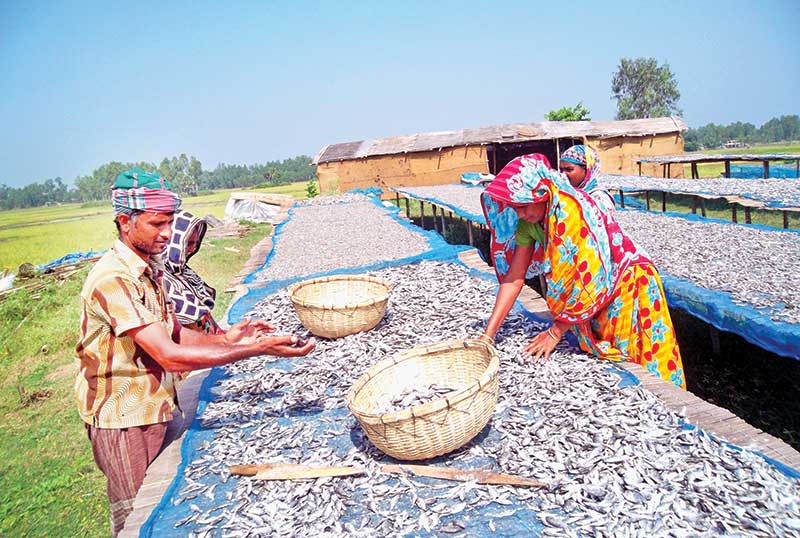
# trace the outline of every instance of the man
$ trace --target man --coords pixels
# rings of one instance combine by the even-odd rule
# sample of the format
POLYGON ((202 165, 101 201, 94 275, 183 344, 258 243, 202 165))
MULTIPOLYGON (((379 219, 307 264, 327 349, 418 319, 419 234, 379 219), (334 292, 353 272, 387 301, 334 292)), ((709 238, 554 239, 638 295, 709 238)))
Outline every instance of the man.
POLYGON ((79 412, 86 425, 96 463, 106 475, 113 537, 121 530, 149 465, 160 451, 167 427, 176 409, 181 413, 176 391, 176 373, 216 366, 257 355, 301 356, 311 352, 316 342, 312 339, 302 345, 295 336, 267 336, 275 329, 267 322, 246 320, 236 324, 225 334, 209 335, 183 328, 176 320, 172 306, 161 287, 162 268, 160 257, 170 238, 173 215, 181 201, 158 174, 132 169, 119 175, 112 188, 112 202, 119 239, 89 273, 81 293, 81 335, 75 350, 81 363, 75 386, 79 412))

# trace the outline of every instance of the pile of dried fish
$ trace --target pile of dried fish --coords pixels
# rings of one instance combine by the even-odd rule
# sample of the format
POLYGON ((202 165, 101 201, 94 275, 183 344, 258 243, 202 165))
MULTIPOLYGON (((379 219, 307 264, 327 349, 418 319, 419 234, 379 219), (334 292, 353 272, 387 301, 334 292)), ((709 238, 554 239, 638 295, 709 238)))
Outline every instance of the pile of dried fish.
MULTIPOLYGON (((430 479, 380 474, 378 463, 391 461, 374 448, 344 406, 344 395, 354 380, 377 360, 420 343, 478 335, 493 305, 493 282, 473 276, 461 265, 424 262, 372 273, 395 285, 386 318, 373 331, 321 342, 308 358, 293 360, 259 357, 232 364, 200 418, 203 428, 194 433, 190 463, 171 499, 178 521, 157 520, 153 535, 230 536, 395 536, 442 535, 475 536, 535 534, 546 536, 800 536, 800 484, 749 451, 741 451, 682 426, 679 418, 642 387, 617 388, 618 375, 608 371, 609 364, 571 351, 562 344, 548 363, 535 367, 521 362, 521 347, 542 328, 513 313, 495 338, 501 359, 500 395, 494 419, 474 441, 438 462, 442 465, 515 473, 549 482, 549 489, 527 489, 434 481, 430 479), (367 469, 365 476, 276 483, 229 477, 228 465, 264 462, 301 463, 311 465, 350 465, 367 469)), ((266 297, 254 307, 254 314, 276 321, 283 331, 302 331, 284 291, 266 297)))
POLYGON ((341 194, 321 196, 304 199, 296 202, 295 205, 300 207, 309 206, 322 206, 345 203, 360 202, 368 201, 369 197, 363 194, 356 192, 350 192, 341 194))
MULTIPOLYGON (((368 201, 359 201, 348 203, 333 203, 329 200, 313 198, 317 203, 295 208, 292 217, 283 227, 275 242, 274 251, 269 265, 254 274, 255 280, 263 282, 319 273, 336 269, 358 266, 415 256, 429 250, 426 237, 409 229, 387 214, 386 210, 368 201)), ((351 194, 344 196, 354 197, 363 195, 351 194)))
POLYGON ((383 414, 390 413, 417 406, 445 397, 449 394, 458 390, 457 388, 439 385, 434 383, 427 386, 421 386, 409 387, 397 394, 391 395, 390 399, 371 411, 376 414, 383 414))
POLYGON ((699 194, 715 196, 722 198, 744 197, 759 201, 771 206, 800 208, 800 182, 781 178, 755 179, 720 178, 687 179, 671 178, 661 178, 646 176, 629 176, 604 174, 598 177, 599 186, 605 189, 609 189, 638 192, 647 191, 660 191, 687 194, 699 194))
POLYGON ((689 281, 702 288, 730 293, 733 301, 738 304, 749 305, 763 310, 771 319, 788 323, 800 323, 800 282, 796 277, 800 272, 800 233, 766 230, 740 225, 691 220, 654 213, 634 211, 616 211, 616 217, 622 227, 638 246, 644 248, 660 271, 689 281))
POLYGON ((484 189, 458 184, 415 187, 404 187, 395 189, 402 193, 407 193, 411 198, 433 199, 437 200, 442 204, 462 211, 478 218, 478 222, 484 222, 483 212, 480 203, 480 195, 484 189))

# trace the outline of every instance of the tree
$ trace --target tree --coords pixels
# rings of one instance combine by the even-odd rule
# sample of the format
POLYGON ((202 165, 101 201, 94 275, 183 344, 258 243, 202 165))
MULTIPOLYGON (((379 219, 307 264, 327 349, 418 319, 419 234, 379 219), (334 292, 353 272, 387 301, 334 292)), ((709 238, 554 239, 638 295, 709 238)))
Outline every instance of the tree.
POLYGON ((682 111, 678 106, 680 95, 677 86, 677 82, 667 63, 660 66, 655 58, 637 58, 633 59, 623 58, 612 78, 612 97, 617 100, 617 112, 616 119, 621 120, 667 116, 672 114, 681 115, 682 111))
POLYGON ((566 106, 556 110, 552 110, 545 115, 545 119, 549 121, 574 121, 591 120, 589 109, 583 106, 582 101, 574 107, 570 107, 566 106))
POLYGON ((196 194, 200 178, 203 172, 201 162, 193 156, 192 156, 189 163, 187 172, 187 176, 189 181, 189 186, 190 192, 196 194))

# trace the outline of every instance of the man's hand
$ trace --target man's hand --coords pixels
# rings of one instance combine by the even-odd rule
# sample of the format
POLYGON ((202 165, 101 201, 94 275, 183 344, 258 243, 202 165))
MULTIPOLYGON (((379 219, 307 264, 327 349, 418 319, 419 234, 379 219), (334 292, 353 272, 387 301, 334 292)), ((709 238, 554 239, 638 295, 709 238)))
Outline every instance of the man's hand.
POLYGON ((238 345, 254 343, 260 338, 275 331, 275 327, 270 323, 264 320, 255 320, 245 319, 233 325, 225 334, 225 342, 229 345, 238 345))
POLYGON ((316 339, 313 337, 304 342, 296 336, 265 336, 258 339, 258 343, 262 344, 263 354, 291 357, 305 356, 316 346, 316 339))

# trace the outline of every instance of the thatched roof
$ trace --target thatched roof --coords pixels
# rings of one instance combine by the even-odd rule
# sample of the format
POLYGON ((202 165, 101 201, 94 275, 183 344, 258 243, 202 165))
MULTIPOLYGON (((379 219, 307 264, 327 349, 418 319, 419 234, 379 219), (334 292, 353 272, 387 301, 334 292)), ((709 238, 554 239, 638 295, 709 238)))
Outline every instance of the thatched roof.
POLYGON ((684 131, 689 127, 678 117, 611 121, 575 121, 524 123, 518 123, 454 131, 441 131, 328 145, 323 148, 314 159, 312 164, 355 159, 375 156, 427 151, 460 146, 498 144, 562 138, 591 138, 636 137, 684 131))

